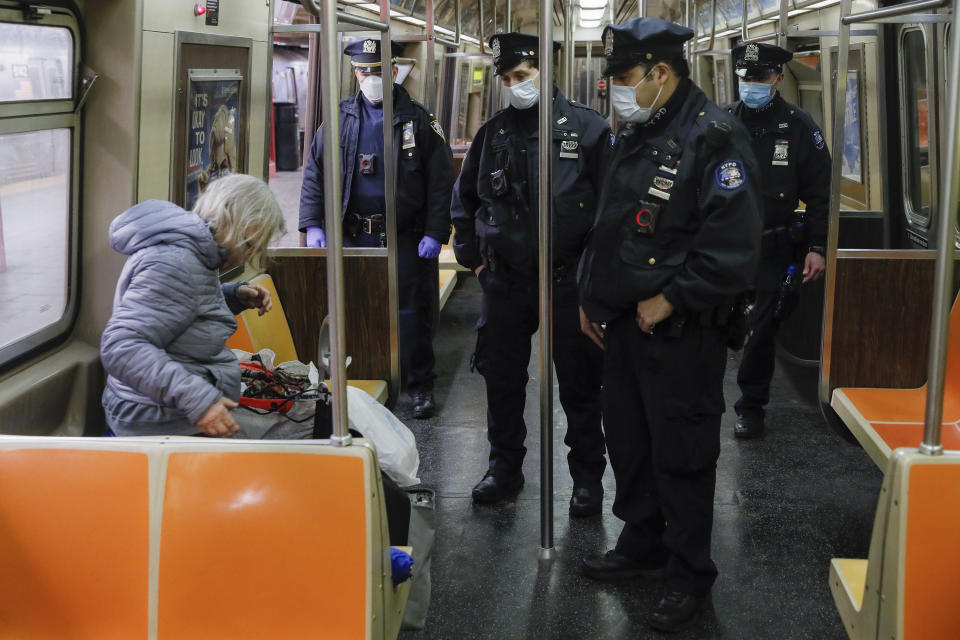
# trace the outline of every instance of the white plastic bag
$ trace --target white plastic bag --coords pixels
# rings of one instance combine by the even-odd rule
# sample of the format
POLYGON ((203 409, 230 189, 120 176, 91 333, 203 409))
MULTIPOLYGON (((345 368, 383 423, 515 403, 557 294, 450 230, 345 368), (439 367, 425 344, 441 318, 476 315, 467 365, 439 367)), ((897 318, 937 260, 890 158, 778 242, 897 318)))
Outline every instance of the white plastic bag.
POLYGON ((366 392, 360 389, 348 386, 347 393, 348 418, 350 428, 360 433, 375 445, 380 466, 399 486, 405 487, 421 483, 417 475, 419 467, 419 456, 414 435, 398 418, 366 392))

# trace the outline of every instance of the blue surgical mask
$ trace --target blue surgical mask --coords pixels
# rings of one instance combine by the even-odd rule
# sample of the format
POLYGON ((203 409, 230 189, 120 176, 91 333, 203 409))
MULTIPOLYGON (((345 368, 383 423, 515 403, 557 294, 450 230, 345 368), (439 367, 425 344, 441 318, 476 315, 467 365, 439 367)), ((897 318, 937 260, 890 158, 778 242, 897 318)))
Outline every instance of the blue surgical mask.
POLYGON ((540 95, 540 89, 536 87, 534 80, 540 75, 538 73, 532 77, 511 87, 503 86, 503 94, 507 102, 516 109, 523 110, 531 107, 538 103, 540 95))
POLYGON ((764 106, 774 97, 771 91, 772 85, 761 82, 745 82, 741 81, 739 85, 739 91, 741 99, 749 108, 756 109, 764 106))

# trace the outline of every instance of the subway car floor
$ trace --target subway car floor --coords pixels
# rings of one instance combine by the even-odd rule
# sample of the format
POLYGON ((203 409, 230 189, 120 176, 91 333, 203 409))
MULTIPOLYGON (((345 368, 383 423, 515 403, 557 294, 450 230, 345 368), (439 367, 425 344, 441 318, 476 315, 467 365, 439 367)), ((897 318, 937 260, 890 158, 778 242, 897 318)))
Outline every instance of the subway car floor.
MULTIPOLYGON (((662 591, 657 584, 645 582, 600 583, 582 577, 578 566, 583 555, 612 548, 622 524, 611 512, 615 483, 611 468, 606 468, 603 516, 586 519, 570 518, 567 509, 572 488, 563 441, 565 417, 555 396, 554 475, 554 526, 557 557, 549 568, 537 565, 540 529, 539 435, 536 339, 530 367, 526 415, 528 452, 524 466, 526 484, 518 498, 497 506, 473 505, 470 490, 487 469, 486 396, 481 375, 468 371, 481 295, 477 280, 464 275, 442 312, 436 341, 438 414, 430 420, 413 420, 409 400, 402 396, 395 410, 416 434, 421 460, 420 475, 423 485, 436 491, 437 536, 432 559, 432 597, 425 630, 401 632, 401 640, 442 639, 608 639, 661 637, 645 624, 662 591)), ((766 438, 739 442, 732 435, 738 354, 731 354, 724 383, 728 410, 723 418, 715 506, 713 553, 720 574, 698 624, 673 638, 789 639, 841 640, 847 637, 833 603, 827 580, 831 557, 866 557, 882 474, 859 447, 846 441, 824 422, 814 400, 816 370, 795 368, 779 360, 768 413, 766 438)))

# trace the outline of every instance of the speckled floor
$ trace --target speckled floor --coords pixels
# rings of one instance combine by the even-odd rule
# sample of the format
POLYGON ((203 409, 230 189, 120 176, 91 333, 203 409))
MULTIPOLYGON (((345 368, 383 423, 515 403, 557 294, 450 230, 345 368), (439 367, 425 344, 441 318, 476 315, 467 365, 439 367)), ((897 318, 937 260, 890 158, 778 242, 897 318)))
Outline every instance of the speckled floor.
MULTIPOLYGON (((403 398, 395 409, 417 435, 423 484, 437 491, 437 535, 432 568, 433 594, 425 630, 401 632, 402 640, 450 639, 606 639, 662 637, 646 627, 646 618, 661 594, 657 585, 640 581, 616 584, 597 583, 579 575, 580 557, 612 547, 622 523, 610 513, 614 490, 613 471, 606 470, 604 516, 585 520, 571 519, 566 512, 572 484, 567 471, 563 441, 565 418, 556 398, 554 458, 556 559, 550 566, 539 566, 539 443, 537 355, 531 360, 526 419, 529 432, 525 465, 526 486, 516 500, 494 507, 473 506, 469 491, 486 470, 485 395, 481 377, 468 369, 480 296, 476 280, 464 278, 442 312, 436 347, 438 364, 437 399, 440 413, 431 420, 411 419, 409 402, 403 398)), ((724 417, 715 506, 713 548, 720 575, 698 625, 675 638, 793 639, 842 640, 846 637, 827 584, 830 557, 866 557, 876 500, 882 476, 863 451, 834 433, 821 417, 814 396, 816 372, 779 363, 768 414, 768 434, 763 440, 740 442, 732 437, 738 356, 732 354, 726 373, 726 398, 730 407, 724 417)))

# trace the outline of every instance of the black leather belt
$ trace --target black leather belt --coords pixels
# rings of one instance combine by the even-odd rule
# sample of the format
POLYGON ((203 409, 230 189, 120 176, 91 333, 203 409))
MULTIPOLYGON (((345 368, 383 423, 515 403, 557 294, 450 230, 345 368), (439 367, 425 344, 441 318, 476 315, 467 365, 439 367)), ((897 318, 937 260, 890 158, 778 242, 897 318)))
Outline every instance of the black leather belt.
POLYGON ((364 215, 352 213, 348 213, 346 217, 349 234, 353 236, 361 234, 371 235, 381 233, 385 233, 385 218, 384 214, 378 214, 364 215))

